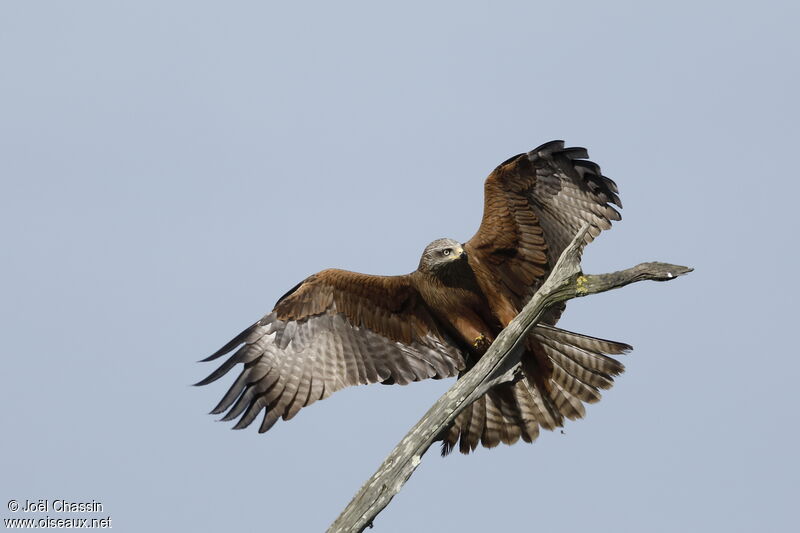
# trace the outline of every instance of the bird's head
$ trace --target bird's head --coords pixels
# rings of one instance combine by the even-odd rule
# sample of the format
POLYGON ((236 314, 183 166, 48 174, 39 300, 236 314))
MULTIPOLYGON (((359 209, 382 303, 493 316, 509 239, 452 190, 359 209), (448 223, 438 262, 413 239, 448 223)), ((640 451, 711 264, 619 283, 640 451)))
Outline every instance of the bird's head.
POLYGON ((444 238, 435 240, 428 245, 423 252, 418 269, 425 272, 436 273, 457 264, 461 264, 466 257, 466 253, 462 245, 453 239, 444 238))

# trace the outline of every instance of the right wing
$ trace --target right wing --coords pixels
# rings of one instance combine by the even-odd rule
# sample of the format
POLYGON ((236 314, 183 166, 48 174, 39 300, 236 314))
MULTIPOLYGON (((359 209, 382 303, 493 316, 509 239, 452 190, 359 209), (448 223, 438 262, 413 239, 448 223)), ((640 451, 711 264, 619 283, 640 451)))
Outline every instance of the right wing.
POLYGON ((249 426, 261 411, 266 411, 258 432, 266 432, 281 416, 285 420, 291 419, 302 408, 347 386, 380 382, 405 384, 423 379, 455 376, 464 366, 464 356, 439 327, 407 276, 375 276, 331 269, 312 275, 280 299, 273 310, 204 361, 214 360, 239 347, 220 367, 196 385, 204 385, 217 380, 239 363, 243 363, 243 370, 211 414, 226 412, 223 421, 240 417, 234 429, 249 426))

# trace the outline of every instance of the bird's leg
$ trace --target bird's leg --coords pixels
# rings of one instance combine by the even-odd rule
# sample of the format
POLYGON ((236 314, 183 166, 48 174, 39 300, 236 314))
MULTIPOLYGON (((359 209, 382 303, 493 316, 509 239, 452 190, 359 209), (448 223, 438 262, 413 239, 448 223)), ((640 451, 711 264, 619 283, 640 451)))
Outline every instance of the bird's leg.
POLYGON ((490 332, 490 328, 478 316, 471 312, 462 310, 459 315, 455 317, 453 324, 461 336, 465 343, 469 343, 475 352, 482 355, 494 340, 490 332))

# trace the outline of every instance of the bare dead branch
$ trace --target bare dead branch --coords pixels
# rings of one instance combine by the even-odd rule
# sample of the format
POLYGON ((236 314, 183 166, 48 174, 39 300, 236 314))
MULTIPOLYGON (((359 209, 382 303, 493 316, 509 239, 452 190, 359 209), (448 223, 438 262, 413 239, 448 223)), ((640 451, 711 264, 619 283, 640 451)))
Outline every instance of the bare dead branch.
POLYGON ((364 485, 327 531, 331 533, 360 532, 372 524, 374 519, 400 490, 419 464, 423 455, 442 431, 452 422, 461 411, 497 384, 513 379, 521 356, 521 345, 527 334, 540 320, 546 310, 552 305, 574 298, 606 291, 644 280, 667 281, 691 272, 692 268, 656 262, 645 263, 617 272, 599 275, 583 275, 580 268, 580 258, 585 235, 589 228, 586 224, 561 255, 548 278, 520 313, 500 334, 475 366, 455 383, 429 410, 392 451, 375 473, 364 485))

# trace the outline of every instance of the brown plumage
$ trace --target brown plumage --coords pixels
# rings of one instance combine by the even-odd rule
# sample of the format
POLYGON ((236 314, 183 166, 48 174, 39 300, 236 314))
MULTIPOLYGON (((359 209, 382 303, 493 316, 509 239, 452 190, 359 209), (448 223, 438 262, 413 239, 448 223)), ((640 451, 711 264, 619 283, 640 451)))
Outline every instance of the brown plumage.
MULTIPOLYGON (((402 276, 376 276, 332 269, 313 274, 281 298, 272 311, 205 360, 214 360, 237 349, 219 368, 198 384, 212 383, 241 362, 242 371, 212 413, 225 413, 223 420, 239 419, 234 428, 247 427, 263 411, 259 432, 267 431, 279 418, 290 419, 302 408, 346 386, 373 383, 400 383, 460 375, 475 364, 501 329, 513 319, 545 279, 560 254, 585 222, 590 224, 587 243, 621 217, 611 204, 621 207, 615 183, 602 175, 583 148, 565 148, 562 141, 551 141, 526 154, 517 155, 498 166, 485 181, 483 218, 477 233, 463 245, 450 239, 438 239, 426 247, 417 270, 402 276)), ((619 354, 631 349, 628 345, 572 333, 553 327, 564 307, 552 308, 543 322, 528 336, 522 360, 524 379, 496 387, 463 411, 441 437, 445 454, 457 444, 461 452, 524 440, 529 443, 538 436, 539 428, 553 429, 584 415, 584 403, 595 403, 625 367, 606 354, 619 354)))

